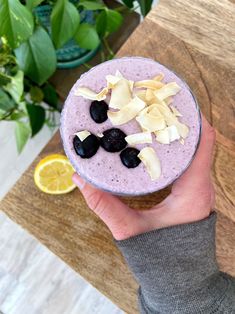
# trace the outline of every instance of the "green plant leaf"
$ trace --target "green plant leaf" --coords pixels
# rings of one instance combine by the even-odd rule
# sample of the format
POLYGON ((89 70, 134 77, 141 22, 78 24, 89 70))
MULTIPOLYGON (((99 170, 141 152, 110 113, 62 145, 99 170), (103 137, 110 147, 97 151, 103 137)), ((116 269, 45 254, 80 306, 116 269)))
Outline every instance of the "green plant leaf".
POLYGON ((24 122, 20 121, 16 121, 15 134, 16 141, 18 153, 21 153, 30 136, 31 132, 31 130, 28 124, 24 122))
POLYGON ((102 4, 98 2, 86 1, 80 1, 79 5, 83 6, 85 9, 90 10, 101 10, 105 8, 106 7, 102 4))
POLYGON ((23 93, 24 87, 23 81, 24 77, 24 73, 20 70, 16 73, 16 75, 12 77, 11 82, 7 84, 4 88, 12 97, 16 102, 19 102, 23 93))
POLYGON ((42 128, 45 121, 46 116, 45 113, 45 109, 39 105, 27 104, 26 106, 30 122, 30 124, 32 132, 32 137, 38 133, 41 129, 42 128))
POLYGON ((97 16, 96 21, 96 28, 97 32, 102 39, 105 36, 106 32, 107 22, 106 13, 107 12, 103 11, 97 16))
POLYGON ((123 21, 123 19, 122 15, 118 12, 114 10, 107 9, 106 11, 105 9, 107 22, 106 29, 106 30, 108 33, 112 33, 118 30, 121 25, 123 21))
POLYGON ((10 120, 19 120, 27 116, 27 114, 23 112, 16 112, 14 111, 10 116, 10 120))
POLYGON ((129 8, 133 8, 133 4, 135 0, 122 0, 123 3, 129 8))
POLYGON ((52 11, 51 17, 52 37, 54 44, 57 49, 63 46, 67 41, 73 37, 79 25, 80 21, 80 16, 78 11, 74 5, 67 0, 58 0, 55 5, 52 11))
POLYGON ((142 15, 145 16, 146 16, 151 9, 152 4, 153 0, 137 0, 138 4, 139 3, 142 15))
POLYGON ((1 0, 0 5, 0 36, 5 36, 11 48, 15 48, 17 47, 31 36, 33 29, 34 23, 32 14, 28 10, 25 6, 21 4, 19 0, 1 0))
POLYGON ((30 91, 30 95, 31 99, 33 102, 37 102, 39 103, 43 100, 44 96, 44 94, 42 90, 42 89, 37 86, 31 86, 30 91))
POLYGON ((15 51, 16 56, 20 67, 29 78, 35 82, 40 85, 44 83, 54 72, 56 69, 56 56, 54 48, 50 38, 48 34, 42 27, 38 26, 33 34, 28 41, 24 43, 18 48, 15 51))
POLYGON ((3 86, 11 82, 11 77, 10 77, 7 75, 1 72, 0 73, 0 86, 3 86))
POLYGON ((98 35, 95 27, 87 23, 84 23, 80 25, 75 36, 75 39, 81 48, 87 49, 91 50, 97 48, 100 42, 99 37, 98 35))
POLYGON ((44 0, 26 0, 26 5, 29 10, 31 10, 35 7, 42 3, 44 0))
POLYGON ((43 100, 50 106, 56 109, 58 108, 58 97, 57 93, 55 89, 52 85, 47 82, 43 88, 44 98, 43 100))
POLYGON ((26 102, 24 101, 22 101, 18 103, 18 109, 27 114, 26 102))
POLYGON ((0 67, 2 67, 8 65, 14 65, 16 63, 15 56, 12 54, 11 53, 10 48, 4 45, 7 45, 7 43, 6 39, 2 37, 1 39, 2 43, 2 47, 0 44, 0 67))
POLYGON ((15 103, 13 101, 5 91, 0 88, 0 111, 4 111, 5 112, 10 111, 10 110, 15 108, 15 103))

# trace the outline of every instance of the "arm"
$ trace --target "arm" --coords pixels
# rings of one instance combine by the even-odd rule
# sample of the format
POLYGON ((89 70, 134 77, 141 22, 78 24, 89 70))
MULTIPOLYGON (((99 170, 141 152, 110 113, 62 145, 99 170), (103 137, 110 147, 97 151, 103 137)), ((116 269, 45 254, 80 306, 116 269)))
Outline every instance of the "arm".
POLYGON ((155 314, 160 313, 177 313, 181 314, 200 313, 235 313, 235 280, 226 274, 219 272, 215 256, 215 228, 216 214, 212 212, 214 205, 214 192, 210 176, 210 172, 215 135, 213 130, 203 117, 203 128, 201 141, 195 159, 187 170, 173 185, 171 193, 162 203, 158 204, 148 211, 140 211, 131 209, 114 196, 98 190, 85 183, 78 175, 74 175, 74 181, 79 187, 84 196, 89 207, 107 224, 113 235, 119 248, 122 252, 140 285, 139 298, 141 313, 155 314))
POLYGON ((203 313, 207 314, 212 313, 235 313, 235 280, 226 274, 219 272, 215 256, 215 230, 216 214, 212 213, 210 217, 199 222, 158 229, 120 241, 115 241, 125 258, 128 264, 141 286, 138 292, 141 313, 171 313, 178 314, 203 313))

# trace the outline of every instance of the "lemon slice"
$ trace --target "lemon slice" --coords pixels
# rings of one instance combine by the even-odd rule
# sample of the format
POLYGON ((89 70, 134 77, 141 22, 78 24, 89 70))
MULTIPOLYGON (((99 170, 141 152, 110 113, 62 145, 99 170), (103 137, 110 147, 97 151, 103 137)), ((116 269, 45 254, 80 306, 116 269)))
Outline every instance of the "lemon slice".
POLYGON ((76 187, 72 180, 72 176, 74 172, 74 170, 69 161, 64 155, 57 154, 53 154, 46 157, 41 160, 37 165, 34 172, 34 180, 37 187, 42 191, 49 194, 63 194, 67 193, 71 191, 76 187))

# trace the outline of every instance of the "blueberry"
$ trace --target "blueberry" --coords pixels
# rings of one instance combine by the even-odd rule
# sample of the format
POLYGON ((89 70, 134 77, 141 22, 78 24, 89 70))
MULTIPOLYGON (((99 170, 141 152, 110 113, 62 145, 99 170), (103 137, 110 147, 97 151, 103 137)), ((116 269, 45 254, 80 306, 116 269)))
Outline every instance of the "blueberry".
POLYGON ((100 140, 101 147, 102 146, 106 151, 111 152, 118 152, 125 148, 127 144, 126 139, 125 141, 126 134, 121 130, 117 128, 112 128, 103 132, 103 136, 100 140))
POLYGON ((120 153, 120 157, 123 164, 128 168, 134 168, 138 166, 139 165, 141 161, 138 157, 138 155, 140 152, 138 149, 129 147, 125 149, 120 153))
POLYGON ((108 119, 107 113, 108 109, 108 106, 106 102, 104 101, 96 101, 96 100, 92 102, 90 108, 90 114, 92 119, 97 123, 102 123, 108 119))
POLYGON ((73 140, 73 145, 76 152, 81 158, 90 158, 94 155, 95 155, 100 145, 98 138, 93 134, 90 134, 85 140, 81 141, 78 136, 75 136, 73 140))

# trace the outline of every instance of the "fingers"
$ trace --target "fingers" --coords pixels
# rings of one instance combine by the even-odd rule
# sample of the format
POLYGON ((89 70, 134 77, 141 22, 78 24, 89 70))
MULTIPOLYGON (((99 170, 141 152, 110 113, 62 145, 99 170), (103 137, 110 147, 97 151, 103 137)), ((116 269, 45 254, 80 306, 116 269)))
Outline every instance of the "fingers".
POLYGON ((198 185, 203 183, 207 184, 210 180, 210 173, 213 157, 213 152, 215 140, 215 132, 214 130, 202 115, 202 131, 201 140, 197 151, 194 159, 189 167, 185 172, 176 182, 173 187, 173 190, 179 187, 181 188, 198 187, 198 185))
POLYGON ((213 128, 208 122, 204 116, 202 114, 202 130, 201 141, 197 152, 194 160, 192 164, 192 168, 193 170, 197 169, 198 170, 200 166, 200 171, 204 172, 205 170, 209 175, 213 157, 213 152, 215 141, 215 132, 213 128))
POLYGON ((97 189, 90 185, 85 182, 78 174, 73 174, 73 181, 79 188, 84 197, 87 204, 103 221, 109 228, 113 235, 117 240, 121 240, 127 238, 132 235, 132 227, 137 219, 137 213, 135 212, 123 203, 116 197, 110 194, 97 189))
POLYGON ((153 209, 148 212, 147 211, 142 214, 148 222, 148 225, 152 225, 152 229, 155 225, 156 228, 169 226, 197 221, 208 217, 214 205, 214 194, 213 187, 210 176, 210 172, 211 168, 215 138, 215 133, 213 129, 203 116, 202 118, 202 134, 200 143, 195 157, 190 166, 185 172, 173 185, 171 194, 160 204, 153 207, 153 209))
POLYGON ((214 130, 202 115, 202 132, 200 144, 197 151, 195 157, 190 166, 180 178, 173 184, 171 196, 168 199, 169 202, 174 201, 173 203, 180 207, 190 208, 195 214, 196 210, 199 213, 201 209, 201 211, 206 213, 209 212, 214 204, 214 195, 210 172, 213 156, 213 152, 215 140, 215 134, 214 130))

